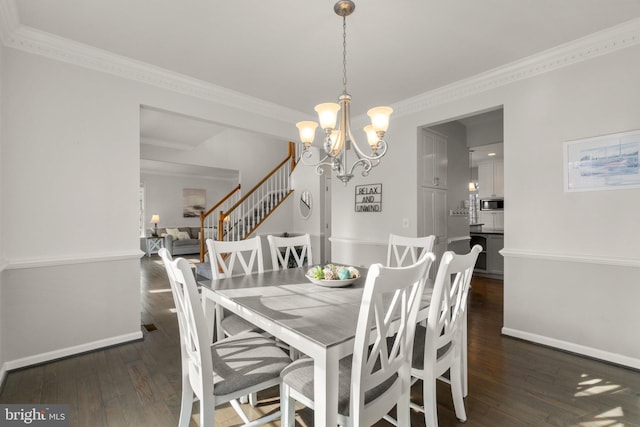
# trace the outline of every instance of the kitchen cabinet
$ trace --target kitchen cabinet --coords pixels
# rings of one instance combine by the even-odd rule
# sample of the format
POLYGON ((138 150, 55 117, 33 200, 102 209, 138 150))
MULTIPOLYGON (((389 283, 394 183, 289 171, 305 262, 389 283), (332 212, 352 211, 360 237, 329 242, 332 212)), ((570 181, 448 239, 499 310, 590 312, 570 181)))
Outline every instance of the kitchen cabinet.
POLYGON ((504 197, 504 161, 494 161, 492 162, 487 162, 479 163, 478 168, 478 178, 479 186, 478 193, 480 198, 504 197))
POLYGON ((479 223, 483 224, 484 228, 502 230, 504 229, 504 212, 486 211, 480 211, 479 216, 479 223))
POLYGON ((482 252, 479 254, 474 271, 477 275, 498 278, 502 278, 504 271, 504 261, 502 255, 498 252, 504 248, 504 238, 503 234, 495 233, 477 233, 471 232, 470 247, 476 244, 480 244, 483 248, 482 252))
POLYGON ((420 159, 421 163, 420 172, 421 174, 420 185, 426 187, 447 189, 447 166, 448 162, 447 149, 447 137, 430 130, 424 129, 422 132, 422 138, 420 146, 420 159))

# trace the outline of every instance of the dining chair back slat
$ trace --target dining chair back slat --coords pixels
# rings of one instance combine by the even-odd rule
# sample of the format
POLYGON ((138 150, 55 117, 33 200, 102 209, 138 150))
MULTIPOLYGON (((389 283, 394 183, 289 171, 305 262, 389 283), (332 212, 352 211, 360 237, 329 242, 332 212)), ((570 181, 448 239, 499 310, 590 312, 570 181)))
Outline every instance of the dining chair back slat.
POLYGON ((432 235, 423 237, 409 237, 392 234, 390 233, 387 254, 387 261, 386 265, 389 267, 398 267, 413 264, 426 252, 433 252, 436 237, 432 235))
POLYGON ((249 239, 237 241, 220 241, 211 239, 207 239, 206 241, 212 273, 212 278, 215 280, 230 276, 241 271, 241 274, 262 273, 264 270, 261 241, 260 236, 249 239))
POLYGON ((289 268, 290 262, 290 256, 295 262, 295 267, 303 267, 305 260, 308 266, 313 265, 313 260, 310 237, 309 233, 304 235, 289 237, 284 237, 269 235, 267 237, 269 244, 273 270, 276 270, 289 268))

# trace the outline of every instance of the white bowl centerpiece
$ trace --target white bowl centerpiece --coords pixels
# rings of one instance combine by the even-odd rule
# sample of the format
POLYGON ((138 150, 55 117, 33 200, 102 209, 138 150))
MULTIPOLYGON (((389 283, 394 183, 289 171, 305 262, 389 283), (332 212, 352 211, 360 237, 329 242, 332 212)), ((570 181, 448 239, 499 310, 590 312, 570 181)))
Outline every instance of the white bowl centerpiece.
POLYGON ((322 286, 331 287, 337 287, 346 286, 351 284, 361 276, 359 272, 355 267, 330 264, 323 266, 317 265, 308 270, 306 276, 312 283, 322 286))

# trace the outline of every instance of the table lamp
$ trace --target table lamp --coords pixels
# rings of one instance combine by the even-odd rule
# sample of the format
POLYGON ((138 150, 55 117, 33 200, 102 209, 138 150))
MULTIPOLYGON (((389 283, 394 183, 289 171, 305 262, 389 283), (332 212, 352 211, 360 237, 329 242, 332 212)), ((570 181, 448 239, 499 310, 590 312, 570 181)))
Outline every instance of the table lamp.
POLYGON ((160 219, 158 214, 153 214, 151 219, 150 222, 150 223, 154 224, 154 228, 152 234, 152 236, 157 237, 157 224, 159 223, 160 219))

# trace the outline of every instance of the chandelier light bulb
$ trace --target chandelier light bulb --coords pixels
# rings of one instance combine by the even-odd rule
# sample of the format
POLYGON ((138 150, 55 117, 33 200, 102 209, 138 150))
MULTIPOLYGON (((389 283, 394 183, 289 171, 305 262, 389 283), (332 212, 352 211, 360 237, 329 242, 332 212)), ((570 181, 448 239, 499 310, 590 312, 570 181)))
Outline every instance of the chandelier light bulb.
POLYGON ((368 142, 371 147, 372 151, 375 152, 377 148, 379 140, 379 138, 376 131, 373 126, 374 125, 368 125, 363 128, 363 129, 367 136, 367 138, 368 142))
POLYGON ((330 129, 335 129, 337 120, 337 114, 340 109, 340 105, 336 103, 324 103, 318 104, 315 108, 315 110, 318 114, 319 121, 320 123, 320 127, 325 130, 330 129))
POLYGON ((296 124, 297 129, 298 127, 301 142, 308 148, 312 143, 314 139, 315 135, 315 131, 318 125, 316 122, 310 121, 301 121, 296 124))
POLYGON ((391 107, 381 106, 370 109, 367 113, 371 120, 371 123, 376 132, 386 132, 388 128, 389 124, 389 118, 393 110, 391 107))

